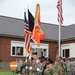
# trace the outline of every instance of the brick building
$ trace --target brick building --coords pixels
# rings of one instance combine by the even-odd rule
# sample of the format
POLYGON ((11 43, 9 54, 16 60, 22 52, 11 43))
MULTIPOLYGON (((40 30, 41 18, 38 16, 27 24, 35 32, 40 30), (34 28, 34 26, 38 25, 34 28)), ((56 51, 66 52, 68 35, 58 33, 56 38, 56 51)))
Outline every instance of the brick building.
MULTIPOLYGON (((27 55, 27 53, 24 46, 25 46, 24 37, 24 20, 22 19, 13 18, 4 16, 0 16, 0 61, 8 61, 17 60, 15 59, 20 58, 25 59, 25 58, 27 55)), ((41 55, 48 56, 52 59, 55 60, 56 53, 58 49, 58 31, 59 27, 58 29, 59 26, 54 24, 45 23, 41 23, 41 27, 44 32, 45 36, 45 37, 44 41, 41 41, 41 43, 39 47, 37 47, 37 45, 33 42, 31 42, 32 47, 32 51, 34 52, 37 51, 38 55, 41 56, 41 55)), ((75 29, 74 31, 75 25, 71 25, 69 26, 62 26, 61 29, 61 56, 64 57, 75 57, 74 51, 75 41, 75 29)))

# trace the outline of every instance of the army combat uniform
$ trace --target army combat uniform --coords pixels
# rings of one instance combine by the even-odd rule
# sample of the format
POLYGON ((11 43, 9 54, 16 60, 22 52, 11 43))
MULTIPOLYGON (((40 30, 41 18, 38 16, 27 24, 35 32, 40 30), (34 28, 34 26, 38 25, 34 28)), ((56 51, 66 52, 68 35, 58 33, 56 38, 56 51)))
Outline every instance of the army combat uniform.
POLYGON ((48 57, 46 59, 46 68, 44 72, 44 75, 53 75, 53 67, 52 63, 53 63, 51 59, 48 57))
POLYGON ((36 62, 34 59, 32 62, 32 69, 30 71, 29 75, 38 75, 37 69, 39 64, 40 63, 36 63, 37 59, 36 62))
POLYGON ((53 67, 51 63, 49 67, 46 67, 44 74, 45 75, 53 75, 53 67))
POLYGON ((53 66, 53 75, 64 75, 64 65, 62 60, 58 61, 59 62, 55 61, 55 64, 53 66))
POLYGON ((24 65, 25 69, 25 75, 29 75, 29 73, 30 61, 28 59, 26 63, 25 61, 25 67, 24 65))

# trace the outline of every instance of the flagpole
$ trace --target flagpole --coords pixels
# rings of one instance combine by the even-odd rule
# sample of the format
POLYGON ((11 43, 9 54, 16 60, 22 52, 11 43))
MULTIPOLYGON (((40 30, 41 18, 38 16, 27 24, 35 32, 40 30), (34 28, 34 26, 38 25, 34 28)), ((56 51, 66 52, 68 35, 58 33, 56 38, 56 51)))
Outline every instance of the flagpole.
POLYGON ((58 44, 59 50, 58 48, 59 52, 59 56, 61 56, 61 24, 59 22, 59 39, 58 44))
MULTIPOLYGON (((26 13, 26 9, 24 9, 24 18, 25 20, 26 13)), ((26 54, 26 61, 27 59, 27 51, 25 46, 26 54)), ((24 40, 26 36, 25 35, 24 33, 24 40)), ((26 43, 26 41, 24 42, 26 43)), ((26 45, 27 44, 25 44, 25 45, 26 45)))
POLYGON ((62 11, 62 0, 58 0, 57 6, 58 12, 58 16, 59 28, 59 35, 58 44, 59 50, 58 48, 59 52, 59 56, 61 56, 61 25, 63 24, 63 20, 62 11))

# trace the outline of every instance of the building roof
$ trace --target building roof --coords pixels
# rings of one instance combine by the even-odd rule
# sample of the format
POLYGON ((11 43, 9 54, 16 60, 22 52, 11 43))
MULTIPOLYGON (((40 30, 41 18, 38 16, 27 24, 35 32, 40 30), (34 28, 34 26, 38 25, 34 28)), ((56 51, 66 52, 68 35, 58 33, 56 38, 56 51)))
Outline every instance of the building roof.
MULTIPOLYGON (((11 18, 13 17, 0 16, 0 36, 7 36, 11 37, 24 38, 24 20, 23 19, 11 18)), ((41 22, 41 27, 44 32, 45 36, 45 40, 59 41, 58 40, 58 36, 59 36, 58 32, 59 30, 59 26, 55 24, 53 24, 45 23, 41 22)), ((75 29, 74 31, 75 27, 75 23, 74 25, 66 26, 61 26, 61 38, 62 40, 66 40, 70 39, 75 38, 75 29)))
POLYGON ((23 35, 24 29, 24 21, 22 19, 18 19, 4 16, 0 16, 0 35, 2 36, 6 35, 4 36, 8 35, 6 36, 13 36, 16 37, 14 36, 23 37, 24 33, 23 35))
POLYGON ((73 25, 66 26, 62 29, 62 33, 61 38, 64 42, 65 39, 65 41, 75 39, 75 24, 71 24, 73 25))

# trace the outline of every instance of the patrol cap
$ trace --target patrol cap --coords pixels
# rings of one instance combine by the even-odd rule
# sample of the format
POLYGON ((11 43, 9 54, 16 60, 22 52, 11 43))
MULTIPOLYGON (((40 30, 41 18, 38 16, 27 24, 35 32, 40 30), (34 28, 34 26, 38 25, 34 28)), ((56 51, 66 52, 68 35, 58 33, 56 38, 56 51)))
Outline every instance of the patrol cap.
POLYGON ((61 55, 60 57, 59 55, 58 58, 62 59, 61 55))
POLYGON ((59 55, 58 57, 62 59, 61 55, 60 57, 59 55))
POLYGON ((37 52, 33 52, 35 53, 32 53, 32 55, 37 55, 37 52))
POLYGON ((43 56, 41 56, 40 59, 45 59, 45 57, 43 56))
POLYGON ((50 61, 48 62, 53 63, 53 61, 48 57, 46 57, 46 61, 50 61))
POLYGON ((33 57, 31 57, 31 60, 33 60, 33 57))
POLYGON ((48 57, 44 58, 47 60, 45 61, 50 61, 50 58, 48 57))

